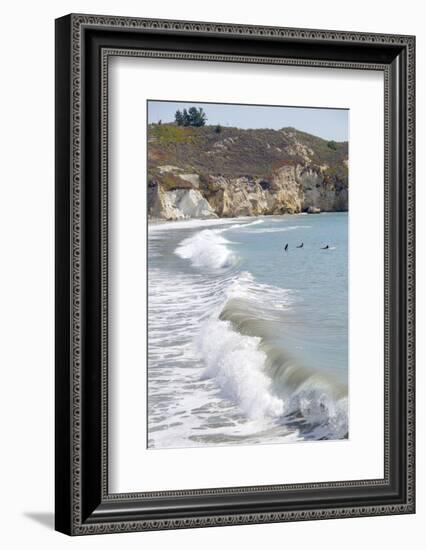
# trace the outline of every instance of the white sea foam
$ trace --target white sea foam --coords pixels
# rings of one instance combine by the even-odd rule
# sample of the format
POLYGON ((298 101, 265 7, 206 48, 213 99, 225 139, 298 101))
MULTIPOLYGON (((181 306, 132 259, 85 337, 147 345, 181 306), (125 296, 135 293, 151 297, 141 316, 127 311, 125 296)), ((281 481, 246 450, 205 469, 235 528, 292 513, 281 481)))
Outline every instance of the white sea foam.
POLYGON ((227 227, 221 230, 222 231, 226 231, 234 229, 243 229, 251 226, 258 225, 264 223, 264 219, 257 219, 254 221, 252 221, 248 223, 235 223, 229 227, 227 227))
MULTIPOLYGON (((245 223, 251 219, 250 217, 241 217, 239 218, 230 218, 208 219, 194 219, 171 221, 156 223, 150 223, 148 226, 149 233, 153 233, 160 231, 174 229, 187 229, 217 226, 225 225, 224 226, 233 224, 237 226, 245 223)), ((262 223, 264 220, 258 220, 248 223, 262 223)))
POLYGON ((182 241, 176 249, 175 253, 182 258, 190 260, 194 267, 212 269, 221 269, 228 268, 235 264, 237 259, 235 254, 227 247, 228 241, 216 231, 207 229, 196 233, 196 234, 182 241))
POLYGON ((305 229, 309 229, 312 227, 310 226, 305 226, 299 225, 297 226, 289 226, 277 228, 264 228, 258 229, 255 231, 250 231, 248 232, 265 233, 275 233, 286 232, 296 230, 305 229))
POLYGON ((292 298, 291 293, 288 289, 284 289, 269 285, 257 282, 251 273, 244 271, 231 279, 228 284, 224 292, 226 297, 226 301, 223 307, 233 299, 242 299, 247 306, 259 307, 263 315, 268 310, 275 310, 281 313, 282 309, 291 305, 292 298))
POLYGON ((204 229, 183 240, 176 249, 175 253, 182 258, 190 260, 194 267, 213 269, 222 269, 232 267, 237 261, 237 256, 229 249, 227 245, 232 243, 221 235, 226 231, 244 228, 263 223, 262 218, 248 223, 231 224, 231 226, 220 229, 204 229))
POLYGON ((262 370, 266 357, 259 347, 260 339, 242 335, 232 329, 230 322, 212 319, 202 327, 197 339, 197 346, 206 366, 205 377, 213 378, 220 388, 224 397, 238 404, 247 417, 251 419, 259 419, 280 416, 283 411, 283 404, 280 399, 272 395, 270 389, 271 381, 262 370))
POLYGON ((287 404, 287 413, 296 412, 301 413, 306 422, 312 426, 322 437, 340 439, 344 437, 348 432, 348 403, 347 396, 338 398, 334 395, 331 387, 327 384, 321 382, 314 377, 305 381, 293 394, 287 404))

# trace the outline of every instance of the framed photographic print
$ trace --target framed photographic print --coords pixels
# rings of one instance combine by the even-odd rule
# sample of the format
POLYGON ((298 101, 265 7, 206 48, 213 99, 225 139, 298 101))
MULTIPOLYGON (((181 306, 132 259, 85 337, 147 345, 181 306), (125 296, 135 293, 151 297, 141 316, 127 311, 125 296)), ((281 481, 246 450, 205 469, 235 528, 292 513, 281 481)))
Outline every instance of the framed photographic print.
POLYGON ((371 34, 72 14, 56 20, 56 530, 73 535, 414 513, 414 141, 415 137, 414 36, 371 34))

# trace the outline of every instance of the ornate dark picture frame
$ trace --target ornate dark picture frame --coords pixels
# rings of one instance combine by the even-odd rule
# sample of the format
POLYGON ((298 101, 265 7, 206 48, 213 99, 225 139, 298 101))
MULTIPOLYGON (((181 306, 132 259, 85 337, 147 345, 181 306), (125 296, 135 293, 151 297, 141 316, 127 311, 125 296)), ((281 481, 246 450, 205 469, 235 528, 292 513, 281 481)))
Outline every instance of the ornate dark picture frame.
POLYGON ((76 535, 272 522, 414 513, 414 303, 415 37, 345 32, 83 15, 69 15, 56 20, 56 529, 67 534, 76 535), (107 93, 108 58, 115 55, 144 57, 293 65, 383 71, 385 84, 385 205, 385 384, 384 479, 289 485, 237 487, 148 493, 110 494, 108 490, 108 447, 107 260, 107 196, 108 190, 107 151, 108 100, 107 93))

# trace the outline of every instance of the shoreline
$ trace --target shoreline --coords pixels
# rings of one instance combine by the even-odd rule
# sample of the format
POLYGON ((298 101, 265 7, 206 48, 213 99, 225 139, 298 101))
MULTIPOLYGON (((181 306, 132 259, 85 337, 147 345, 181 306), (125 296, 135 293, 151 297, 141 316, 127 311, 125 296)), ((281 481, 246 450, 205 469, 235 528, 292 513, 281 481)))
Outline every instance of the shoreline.
POLYGON ((204 222, 208 225, 214 225, 223 223, 227 223, 227 220, 245 220, 282 217, 312 216, 316 216, 324 214, 348 214, 348 210, 338 210, 334 211, 323 211, 316 213, 303 212, 279 214, 266 214, 254 216, 217 217, 205 218, 201 218, 191 217, 175 220, 168 219, 148 216, 148 220, 147 221, 148 227, 155 227, 160 225, 181 224, 191 222, 204 222))

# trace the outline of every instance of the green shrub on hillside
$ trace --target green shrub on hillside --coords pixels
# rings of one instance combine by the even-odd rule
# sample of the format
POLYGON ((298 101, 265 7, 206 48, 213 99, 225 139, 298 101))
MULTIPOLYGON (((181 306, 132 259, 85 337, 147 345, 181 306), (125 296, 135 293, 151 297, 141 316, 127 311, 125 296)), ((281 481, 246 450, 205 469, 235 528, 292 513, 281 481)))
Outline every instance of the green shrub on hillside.
POLYGON ((154 125, 149 128, 149 134, 155 138, 159 140, 160 143, 165 145, 169 144, 178 143, 187 143, 192 141, 194 137, 193 130, 190 128, 172 125, 173 124, 163 124, 161 125, 154 125))

